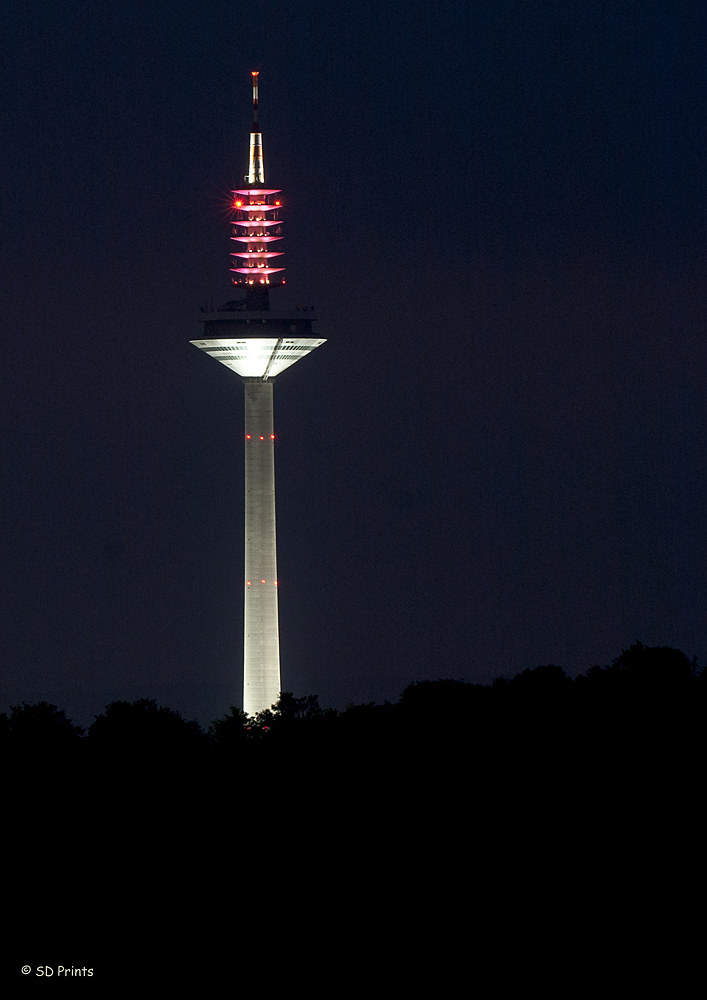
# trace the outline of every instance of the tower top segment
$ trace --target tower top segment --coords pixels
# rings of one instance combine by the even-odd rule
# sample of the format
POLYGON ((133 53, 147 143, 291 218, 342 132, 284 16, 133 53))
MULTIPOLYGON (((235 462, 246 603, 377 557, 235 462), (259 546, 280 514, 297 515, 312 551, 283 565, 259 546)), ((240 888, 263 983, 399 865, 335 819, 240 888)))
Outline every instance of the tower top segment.
POLYGON ((259 70, 251 73, 252 78, 253 98, 253 112, 254 118, 250 136, 249 173, 244 178, 249 185, 255 186, 264 184, 264 171, 262 141, 262 136, 258 122, 258 86, 259 70))
POLYGON ((237 245, 232 254, 232 284, 246 289, 246 311, 269 311, 269 288, 282 284, 282 266, 277 266, 282 253, 280 246, 281 234, 279 189, 265 188, 262 137, 258 119, 259 71, 251 71, 254 124, 250 133, 249 170, 245 177, 245 186, 233 192, 232 212, 233 238, 237 245), (278 281, 272 281, 272 275, 279 275, 278 281))
POLYGON ((235 246, 231 253, 231 284, 245 292, 245 298, 230 301, 220 309, 202 313, 203 335, 193 344, 246 380, 269 381, 326 341, 314 336, 312 325, 316 318, 312 307, 299 307, 293 311, 270 311, 269 290, 284 284, 282 263, 281 190, 264 185, 261 135, 258 123, 258 71, 252 71, 254 121, 250 137, 250 170, 244 185, 232 192, 232 240, 235 246))

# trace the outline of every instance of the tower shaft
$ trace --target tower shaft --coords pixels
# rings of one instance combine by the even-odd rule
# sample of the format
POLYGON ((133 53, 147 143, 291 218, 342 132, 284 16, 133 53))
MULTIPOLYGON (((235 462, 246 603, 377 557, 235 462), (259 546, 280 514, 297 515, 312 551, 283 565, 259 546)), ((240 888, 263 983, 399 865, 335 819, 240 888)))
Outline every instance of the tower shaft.
POLYGON ((280 694, 280 673, 276 541, 273 410, 273 383, 260 378, 244 379, 245 402, 245 562, 244 651, 244 712, 253 715, 276 702, 280 694))

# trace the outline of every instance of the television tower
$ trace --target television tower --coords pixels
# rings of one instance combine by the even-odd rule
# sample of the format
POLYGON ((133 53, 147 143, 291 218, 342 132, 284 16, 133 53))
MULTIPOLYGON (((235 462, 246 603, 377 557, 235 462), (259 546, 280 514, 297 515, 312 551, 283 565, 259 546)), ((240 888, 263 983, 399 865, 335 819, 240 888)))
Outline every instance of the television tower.
POLYGON ((273 706, 281 693, 280 672, 276 545, 273 405, 273 378, 326 341, 312 337, 312 324, 316 317, 311 310, 270 311, 269 291, 286 283, 271 278, 285 269, 274 265, 283 252, 272 247, 281 240, 280 189, 265 188, 262 136, 258 121, 258 72, 252 72, 254 122, 250 134, 249 170, 243 187, 233 192, 233 224, 232 284, 246 293, 244 298, 228 302, 219 310, 203 315, 203 338, 190 342, 241 376, 245 392, 245 515, 244 642, 244 711, 250 715, 273 706))

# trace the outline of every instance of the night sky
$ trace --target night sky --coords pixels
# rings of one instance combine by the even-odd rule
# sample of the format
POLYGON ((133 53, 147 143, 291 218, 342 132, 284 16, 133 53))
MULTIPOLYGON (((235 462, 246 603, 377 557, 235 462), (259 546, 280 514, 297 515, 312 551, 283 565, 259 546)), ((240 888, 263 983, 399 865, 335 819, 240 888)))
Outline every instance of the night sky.
POLYGON ((331 706, 396 699, 413 680, 449 677, 481 682, 552 662, 570 674, 610 661, 637 639, 707 660, 706 296, 707 10, 703 2, 486 0, 208 3, 5 0, 2 16, 0 184, 2 191, 0 459, 2 471, 0 707, 47 698, 84 725, 111 700, 151 697, 205 723, 242 702, 243 392, 239 378, 188 343, 200 335, 199 306, 230 299, 228 197, 247 169, 251 69, 258 69, 267 182, 283 190, 287 288, 271 294, 272 308, 314 304, 325 345, 275 380, 275 403, 282 688, 331 706))

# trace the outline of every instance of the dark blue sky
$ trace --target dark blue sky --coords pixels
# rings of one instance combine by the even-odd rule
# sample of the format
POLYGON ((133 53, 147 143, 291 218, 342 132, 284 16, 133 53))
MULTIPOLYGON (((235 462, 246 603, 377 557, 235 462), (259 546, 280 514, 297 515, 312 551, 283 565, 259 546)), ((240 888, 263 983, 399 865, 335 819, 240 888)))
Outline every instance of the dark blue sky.
POLYGON ((152 696, 206 722, 240 700, 242 648, 242 389, 236 377, 192 347, 201 302, 229 299, 227 197, 246 169, 250 69, 259 68, 267 180, 284 190, 287 286, 273 306, 315 303, 326 345, 276 380, 278 527, 283 687, 298 694, 318 693, 325 706, 395 697, 415 678, 457 677, 483 681, 549 662, 576 672, 611 660, 636 639, 707 658, 705 307, 707 12, 701 2, 371 2, 211 2, 205 11, 180 3, 6 0, 2 15, 0 128, 2 336, 0 412, 2 480, 1 706, 47 696, 85 723, 111 699, 152 696))

